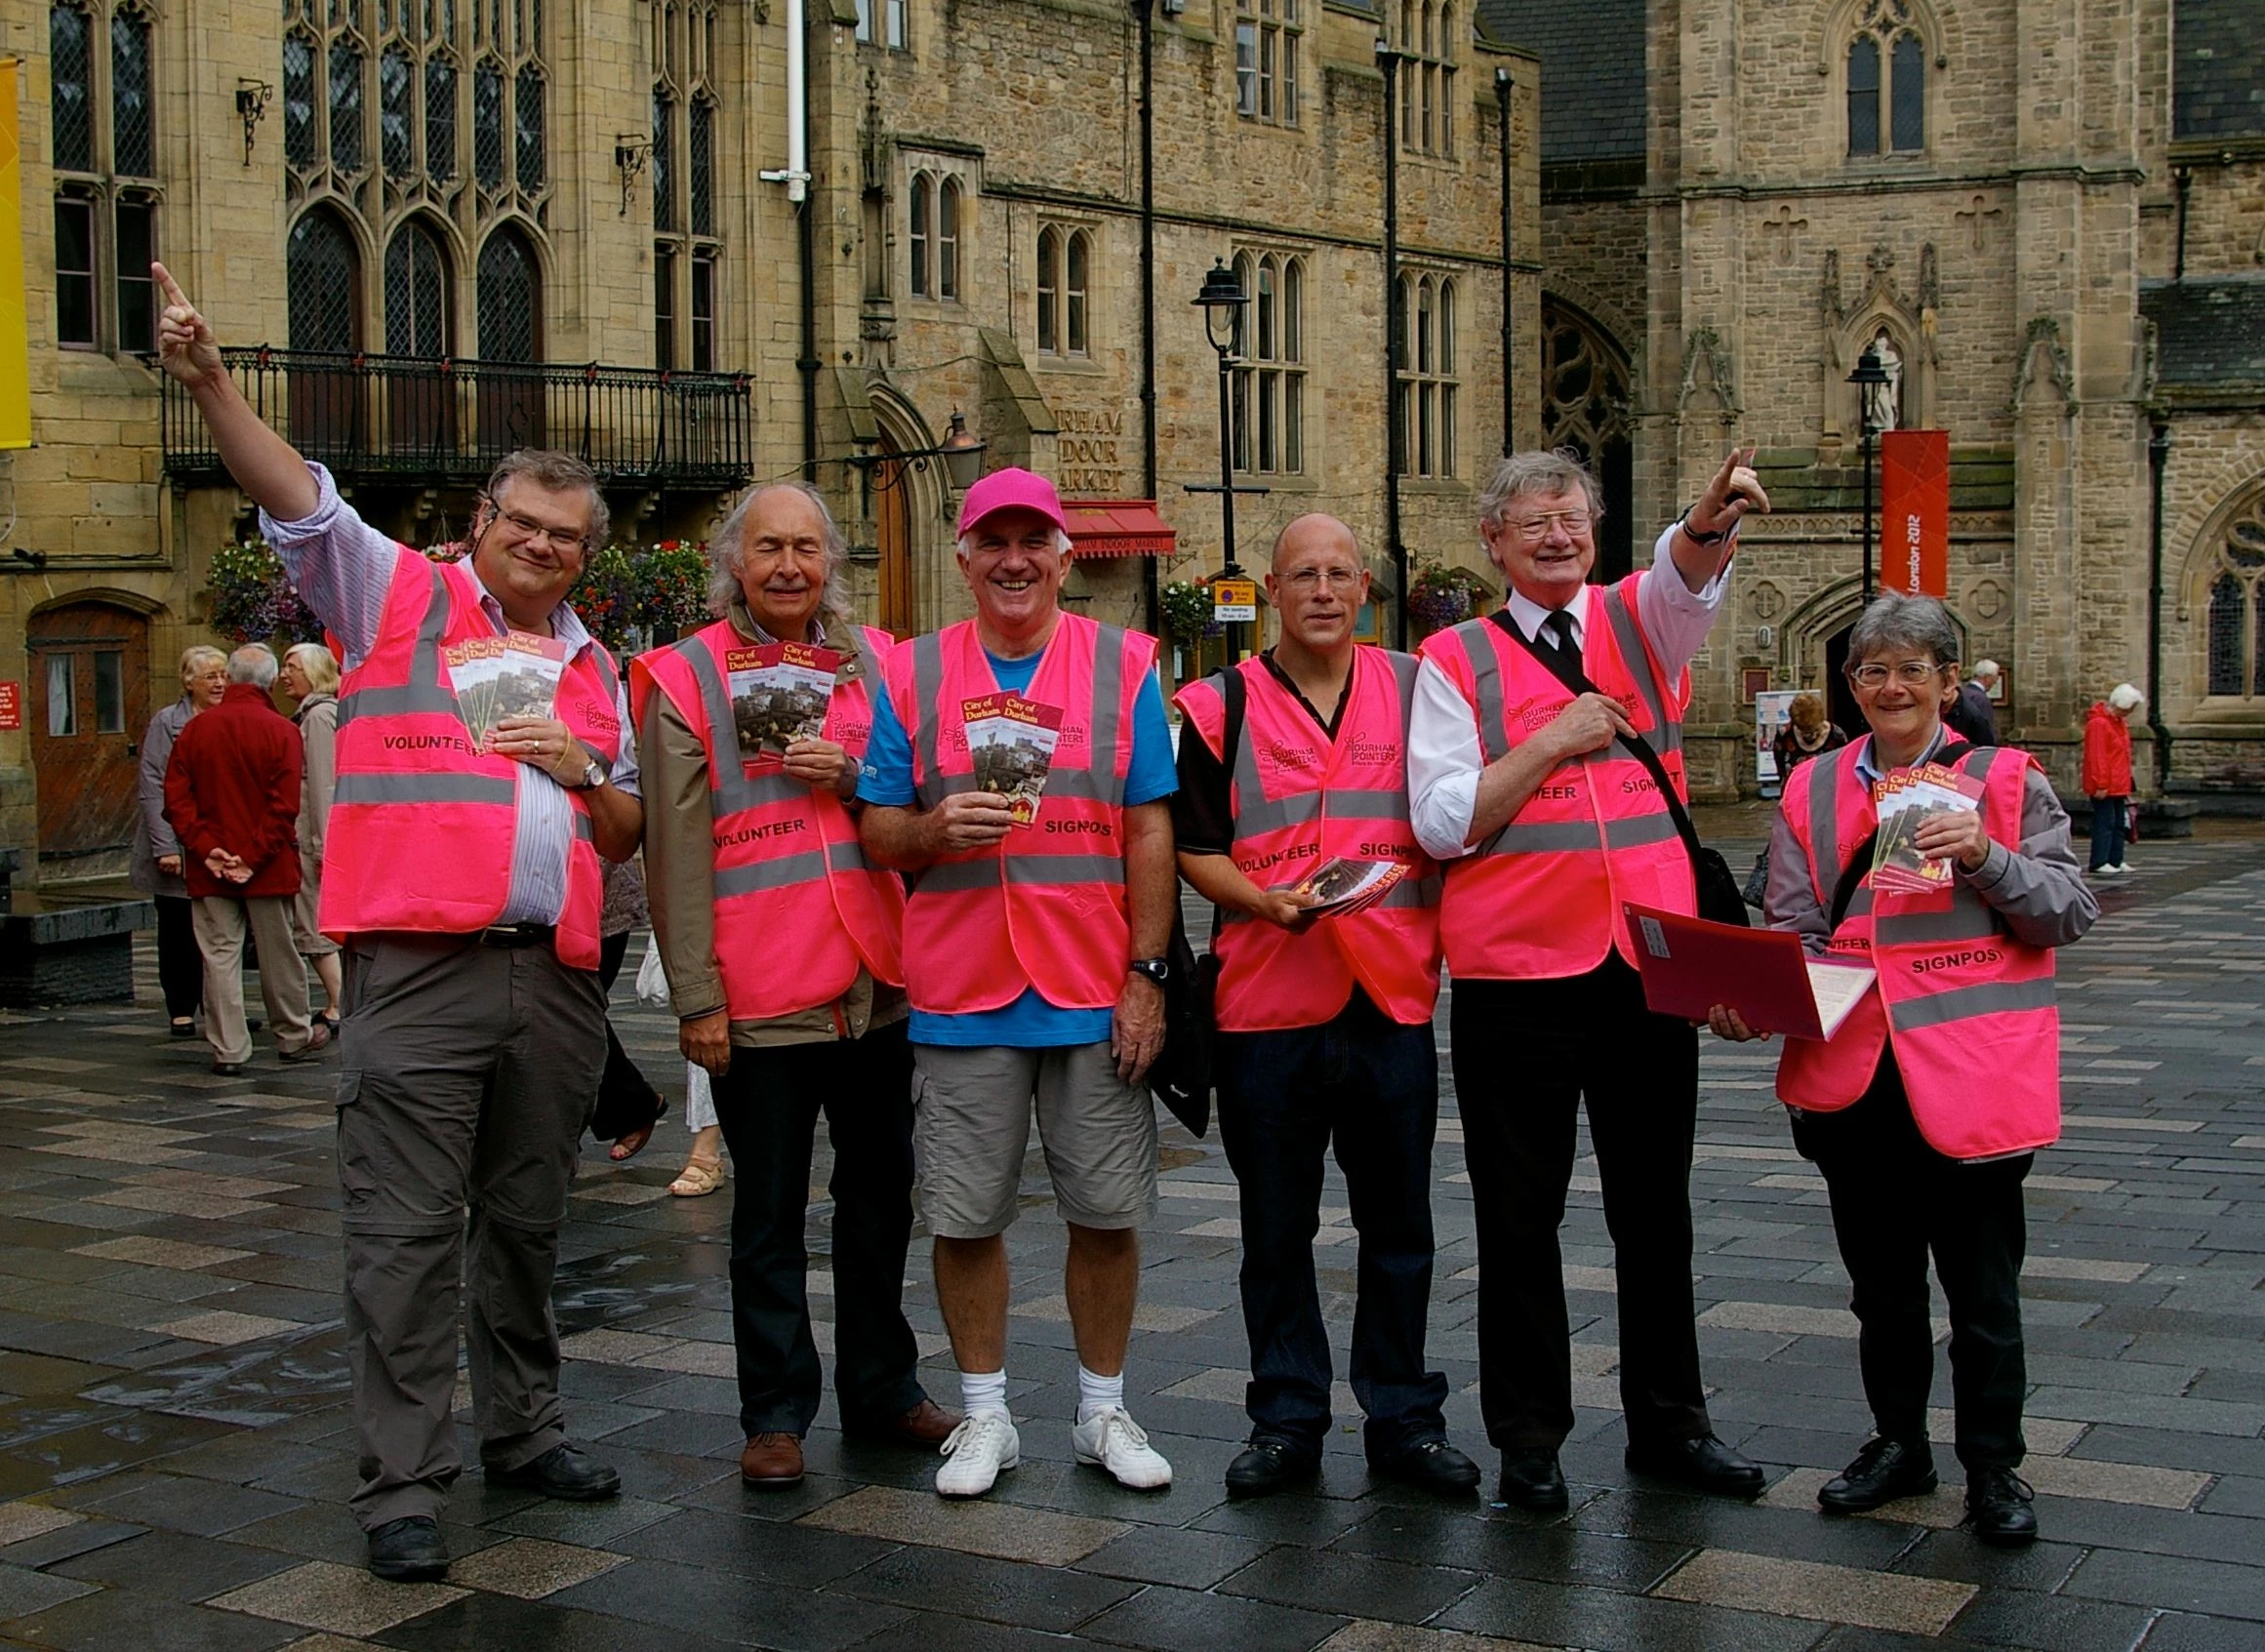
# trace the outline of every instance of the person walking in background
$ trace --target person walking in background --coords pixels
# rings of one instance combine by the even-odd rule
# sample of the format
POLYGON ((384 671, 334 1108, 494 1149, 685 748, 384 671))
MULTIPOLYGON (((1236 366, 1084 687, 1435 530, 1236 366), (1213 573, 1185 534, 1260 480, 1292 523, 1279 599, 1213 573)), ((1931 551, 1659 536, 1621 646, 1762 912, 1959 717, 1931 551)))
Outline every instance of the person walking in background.
POLYGON ((912 1074, 901 956, 904 884, 864 857, 852 803, 891 637, 852 623, 840 582, 849 549, 815 488, 781 482, 749 491, 712 539, 711 625, 632 662, 633 702, 652 809, 645 840, 656 929, 684 1056, 712 1075, 713 1108, 739 1172, 732 1216, 730 1275, 745 1484, 770 1491, 803 1479, 803 1440, 821 1405, 822 1372, 808 1304, 807 1218, 816 1122, 823 1111, 833 1149, 831 1236, 836 1389, 843 1431, 921 1448, 942 1445, 959 1420, 925 1394, 901 1292, 911 1229, 912 1074), (810 672, 795 734, 743 741, 741 718, 755 715, 750 674, 780 664, 792 644, 810 672))
POLYGON ((326 827, 335 790, 338 665, 327 646, 303 641, 285 652, 279 680, 285 692, 298 703, 293 718, 302 735, 304 763, 297 828, 302 869, 301 887, 293 907, 296 947, 323 987, 325 998, 322 1020, 334 1037, 339 1027, 343 993, 339 946, 316 927, 326 827))
POLYGON ((2130 683, 2122 683, 2113 689, 2105 702, 2094 702, 2085 722, 2081 786, 2091 804, 2090 845, 2087 870, 2094 875, 2121 875, 2130 870, 2125 859, 2129 805, 2134 788, 2129 723, 2144 704, 2144 695, 2130 683))
POLYGON ((296 836, 303 762, 301 738, 268 698, 279 665, 265 644, 246 644, 226 659, 227 686, 218 706, 189 720, 175 743, 166 775, 167 817, 181 845, 195 932, 204 963, 203 995, 216 1073, 237 1075, 253 1052, 243 1005, 242 961, 247 931, 259 950, 262 994, 282 1061, 310 1060, 331 1041, 327 1027, 309 1027, 306 975, 295 944, 292 916, 302 875, 296 836))
MULTIPOLYGON (((608 1013, 606 1025, 607 1051, 589 1129, 595 1137, 611 1142, 608 1158, 623 1163, 644 1149, 666 1108, 666 1100, 640 1070, 624 1046, 608 1013)), ((601 909, 599 982, 608 998, 623 967, 633 932, 651 922, 645 890, 635 858, 627 861, 602 863, 603 902, 601 909)))
POLYGON ((1781 788, 1795 768, 1807 759, 1846 745, 1848 736, 1829 719, 1823 698, 1814 692, 1798 695, 1788 708, 1788 724, 1776 734, 1773 748, 1778 779, 1781 788))
POLYGON ((219 704, 227 686, 225 653, 207 644, 187 648, 180 659, 181 699, 154 713, 140 745, 138 775, 138 802, 132 847, 131 878, 135 887, 150 895, 155 905, 158 974, 174 1038, 194 1037, 195 1017, 202 1001, 203 957, 197 944, 181 845, 165 816, 165 784, 167 767, 178 737, 192 716, 219 704))
POLYGON ((1985 659, 1975 663, 1966 681, 1959 685, 1958 692, 1944 710, 1941 718, 1945 726, 1976 747, 1993 746, 1999 745, 1994 703, 2002 668, 1995 660, 1985 659))

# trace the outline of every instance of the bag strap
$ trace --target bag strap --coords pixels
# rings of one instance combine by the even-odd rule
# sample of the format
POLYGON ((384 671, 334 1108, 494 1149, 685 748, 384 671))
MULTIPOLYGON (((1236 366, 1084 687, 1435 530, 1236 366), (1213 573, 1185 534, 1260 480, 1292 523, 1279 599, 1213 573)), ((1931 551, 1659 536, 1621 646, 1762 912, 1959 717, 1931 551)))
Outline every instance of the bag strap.
MULTIPOLYGON (((1837 933, 1857 891, 1870 868, 1870 863, 1876 850, 1879 833, 1876 829, 1858 845, 1841 870, 1833 895, 1829 920, 1829 933, 1837 933)), ((1930 760, 1939 763, 1957 762, 1975 748, 1963 739, 1954 738, 1938 749, 1930 760)), ((1812 776, 1811 786, 1817 784, 1812 776)))
MULTIPOLYGON (((1232 786, 1246 719, 1247 686, 1238 665, 1230 665, 1221 671, 1221 696, 1224 709, 1221 761, 1232 786)), ((1215 951, 1224 917, 1223 909, 1214 904, 1211 932, 1206 950, 1215 951)))
MULTIPOLYGON (((1692 866, 1694 879, 1698 879, 1702 847, 1695 826, 1656 751, 1639 733, 1615 737, 1643 765, 1666 804, 1692 866)), ((1577 695, 1601 693, 1572 657, 1543 648, 1534 640, 1527 637, 1510 617, 1506 606, 1487 617, 1577 695)))

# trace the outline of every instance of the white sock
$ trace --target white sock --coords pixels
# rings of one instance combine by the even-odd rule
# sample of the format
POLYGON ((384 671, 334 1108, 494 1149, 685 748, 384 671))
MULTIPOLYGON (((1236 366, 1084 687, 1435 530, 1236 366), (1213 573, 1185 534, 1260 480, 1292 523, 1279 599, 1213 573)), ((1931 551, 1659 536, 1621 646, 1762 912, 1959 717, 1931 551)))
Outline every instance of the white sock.
POLYGON ((990 1373, 960 1372, 960 1383, 963 1414, 970 1417, 985 1412, 1011 1418, 1007 1400, 1007 1379, 1003 1369, 990 1373))
POLYGON ((1097 1375, 1084 1367, 1080 1361, 1077 1372, 1080 1397, 1077 1422, 1088 1422, 1105 1410, 1123 1407, 1124 1379, 1121 1372, 1113 1377, 1097 1375))

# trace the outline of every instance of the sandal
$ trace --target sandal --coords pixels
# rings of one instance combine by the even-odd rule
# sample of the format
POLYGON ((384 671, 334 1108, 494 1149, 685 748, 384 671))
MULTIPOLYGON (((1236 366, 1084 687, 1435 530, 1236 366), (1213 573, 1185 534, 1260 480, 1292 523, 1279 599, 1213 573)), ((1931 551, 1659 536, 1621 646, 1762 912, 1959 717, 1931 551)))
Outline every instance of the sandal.
POLYGON ((696 1155, 688 1159, 678 1178, 668 1185, 667 1191, 672 1195, 682 1197, 704 1196, 717 1190, 727 1176, 722 1158, 705 1159, 696 1155))
POLYGON ((667 1101, 663 1097, 659 1102, 653 1121, 645 1126, 617 1138, 608 1151, 608 1158, 614 1162, 624 1162, 635 1156, 648 1145, 660 1121, 667 1113, 667 1101))

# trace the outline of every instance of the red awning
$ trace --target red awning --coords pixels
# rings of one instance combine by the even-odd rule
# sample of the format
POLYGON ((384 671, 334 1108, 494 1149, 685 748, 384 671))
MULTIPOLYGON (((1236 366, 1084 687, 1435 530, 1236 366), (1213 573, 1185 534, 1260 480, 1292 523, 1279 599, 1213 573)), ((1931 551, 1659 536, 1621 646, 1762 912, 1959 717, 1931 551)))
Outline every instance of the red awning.
POLYGON ((1064 502, 1074 557, 1112 557, 1138 555, 1170 556, 1175 552, 1176 533, 1158 514, 1153 501, 1079 501, 1064 502))

